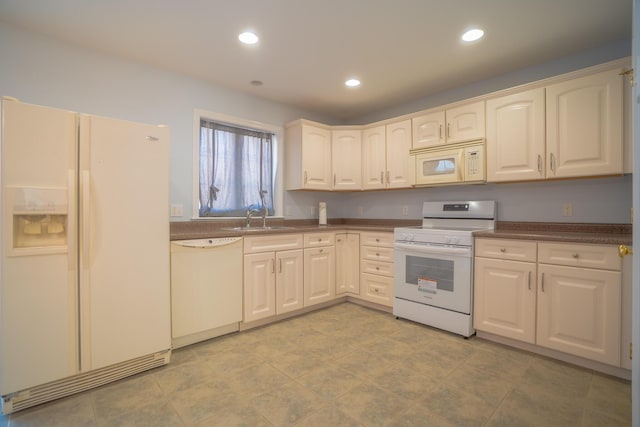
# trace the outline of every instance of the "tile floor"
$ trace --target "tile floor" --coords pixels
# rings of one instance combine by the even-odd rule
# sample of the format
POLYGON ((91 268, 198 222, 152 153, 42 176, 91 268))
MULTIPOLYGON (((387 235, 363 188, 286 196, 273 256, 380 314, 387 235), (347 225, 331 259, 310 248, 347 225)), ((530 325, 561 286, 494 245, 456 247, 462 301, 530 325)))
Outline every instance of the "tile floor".
POLYGON ((335 306, 258 329, 230 335, 175 351, 171 364, 101 388, 0 418, 0 427, 9 426, 297 426, 313 427, 372 426, 625 426, 631 425, 631 398, 630 383, 475 338, 469 340, 350 303, 335 306))

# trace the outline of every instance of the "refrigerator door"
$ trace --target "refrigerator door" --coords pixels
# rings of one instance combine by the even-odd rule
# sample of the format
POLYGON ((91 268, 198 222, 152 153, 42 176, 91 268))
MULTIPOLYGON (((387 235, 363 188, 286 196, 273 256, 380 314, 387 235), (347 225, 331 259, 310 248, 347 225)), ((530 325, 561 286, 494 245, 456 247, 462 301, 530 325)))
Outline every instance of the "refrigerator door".
POLYGON ((2 259, 0 297, 0 394, 4 395, 69 376, 78 372, 78 341, 76 239, 76 171, 77 115, 72 112, 22 103, 5 98, 2 102, 2 173, 1 177, 2 199, 2 259))
POLYGON ((169 220, 168 214, 169 156, 169 128, 140 124, 101 117, 80 115, 80 122, 80 281, 81 371, 86 371, 103 367, 170 348, 169 220))

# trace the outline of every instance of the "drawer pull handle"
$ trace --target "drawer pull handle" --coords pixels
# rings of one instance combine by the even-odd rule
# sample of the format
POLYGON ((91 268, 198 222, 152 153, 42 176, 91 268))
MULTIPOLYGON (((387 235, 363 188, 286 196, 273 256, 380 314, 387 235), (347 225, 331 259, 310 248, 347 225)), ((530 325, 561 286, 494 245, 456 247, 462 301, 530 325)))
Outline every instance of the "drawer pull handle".
POLYGON ((542 273, 541 278, 541 291, 544 292, 544 273, 542 273))
POLYGON ((500 248, 500 252, 503 253, 507 252, 506 251, 506 248, 500 248))
POLYGON ((630 248, 623 244, 620 244, 618 248, 618 253, 621 258, 627 255, 629 255, 633 254, 633 252, 632 248, 630 248))
POLYGON ((531 290, 531 271, 529 271, 528 274, 528 289, 531 290))
POLYGON ((376 270, 379 270, 381 268, 377 267, 376 266, 376 270))
POLYGON ((577 253, 576 253, 571 256, 575 259, 578 259, 579 258, 579 254, 577 253))

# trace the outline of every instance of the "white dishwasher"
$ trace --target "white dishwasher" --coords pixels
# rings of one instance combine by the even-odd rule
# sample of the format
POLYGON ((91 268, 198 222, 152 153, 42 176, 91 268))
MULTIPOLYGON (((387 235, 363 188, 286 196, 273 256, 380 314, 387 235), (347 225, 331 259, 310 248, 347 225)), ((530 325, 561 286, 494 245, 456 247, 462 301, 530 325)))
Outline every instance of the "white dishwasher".
POLYGON ((172 323, 172 347, 177 348, 239 330, 239 323, 242 319, 242 279, 243 275, 242 258, 242 237, 217 238, 171 241, 171 301, 172 323))

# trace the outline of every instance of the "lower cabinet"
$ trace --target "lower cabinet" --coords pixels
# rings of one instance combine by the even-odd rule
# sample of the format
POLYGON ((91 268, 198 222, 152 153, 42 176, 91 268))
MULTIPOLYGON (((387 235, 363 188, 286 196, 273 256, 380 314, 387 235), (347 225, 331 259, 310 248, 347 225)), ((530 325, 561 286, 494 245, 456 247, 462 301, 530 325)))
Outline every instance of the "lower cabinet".
POLYGON ((501 239, 477 238, 476 243, 476 253, 474 269, 474 329, 548 348, 617 367, 621 367, 622 303, 622 285, 621 262, 614 245, 571 244, 501 239))
POLYGON ((362 232, 360 235, 360 298, 372 302, 387 306, 392 307, 394 294, 393 289, 393 233, 381 232, 362 232))
POLYGON ((309 306, 323 302, 329 301, 335 298, 335 245, 334 241, 335 237, 334 233, 315 233, 311 234, 305 234, 304 263, 304 307, 309 306))
POLYGON ((289 235, 276 235, 261 237, 245 237, 244 242, 244 302, 243 319, 245 323, 288 312, 303 307, 303 234, 291 234, 289 235))
POLYGON ((335 245, 336 251, 336 295, 348 294, 359 295, 360 291, 359 247, 360 241, 358 233, 344 232, 346 233, 336 233, 336 241, 335 245))

